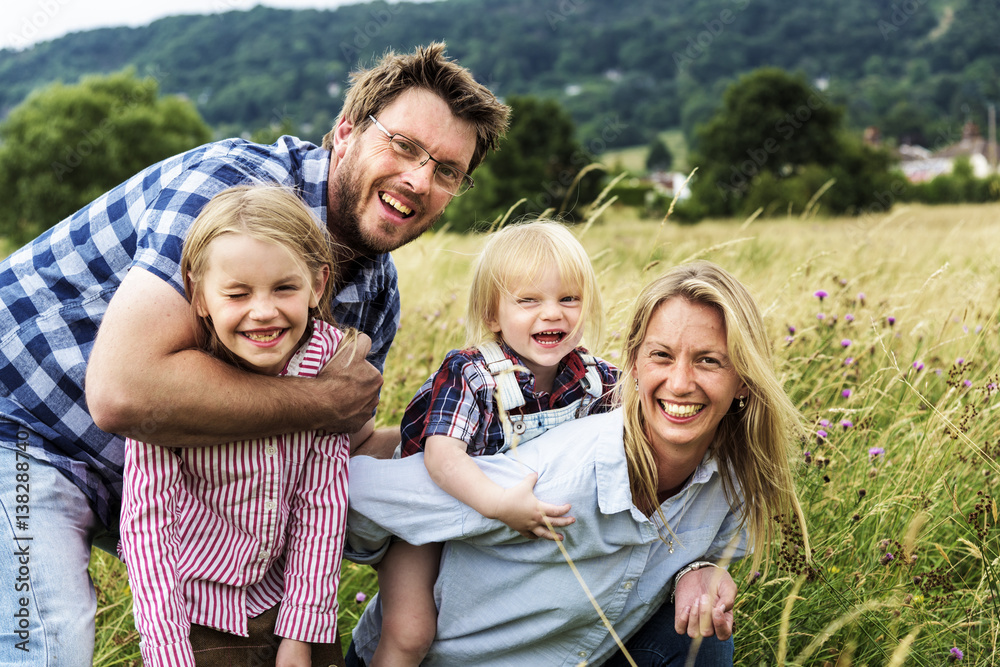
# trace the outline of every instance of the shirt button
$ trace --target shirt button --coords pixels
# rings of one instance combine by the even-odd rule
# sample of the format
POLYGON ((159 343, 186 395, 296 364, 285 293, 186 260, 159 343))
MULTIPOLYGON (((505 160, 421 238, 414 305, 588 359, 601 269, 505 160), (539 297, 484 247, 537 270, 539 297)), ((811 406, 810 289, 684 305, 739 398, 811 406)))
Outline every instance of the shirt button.
POLYGON ((627 581, 624 585, 624 589, 628 591, 629 590, 631 590, 633 586, 633 582, 631 581, 627 581))
POLYGON ((265 502, 264 506, 266 510, 273 510, 277 507, 275 501, 270 500, 265 502))
POLYGON ((588 654, 587 651, 584 651, 582 650, 578 652, 578 656, 581 658, 585 658, 588 654))
POLYGON ((263 549, 259 552, 258 557, 259 561, 265 561, 268 559, 269 555, 269 550, 265 549, 263 549))
POLYGON ((265 450, 266 455, 271 456, 272 456, 276 453, 276 449, 277 448, 272 445, 268 445, 265 450))

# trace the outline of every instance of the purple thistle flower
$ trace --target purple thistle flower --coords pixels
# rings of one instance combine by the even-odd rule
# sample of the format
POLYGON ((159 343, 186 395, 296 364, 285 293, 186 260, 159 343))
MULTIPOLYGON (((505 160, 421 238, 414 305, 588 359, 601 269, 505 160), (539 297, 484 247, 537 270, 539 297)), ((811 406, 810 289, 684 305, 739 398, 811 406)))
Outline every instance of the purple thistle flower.
POLYGON ((843 339, 840 344, 843 348, 847 348, 851 346, 852 342, 850 339, 843 339))
POLYGON ((983 327, 981 326, 983 325, 977 325, 975 328, 975 333, 977 333, 977 334, 981 332, 983 327))
POLYGON ((812 456, 810 451, 805 451, 804 454, 804 462, 807 464, 811 463, 812 459, 812 456))
POLYGON ((830 420, 825 419, 821 419, 819 423, 821 427, 825 428, 829 428, 831 424, 830 420))
POLYGON ((917 370, 918 372, 924 370, 924 363, 918 360, 913 363, 913 368, 917 370))
POLYGON ((788 325, 788 331, 790 335, 794 335, 796 332, 796 327, 792 325, 788 325))
POLYGON ((844 362, 844 366, 849 366, 853 364, 855 360, 853 357, 847 357, 844 362))
POLYGON ((828 295, 827 291, 822 290, 818 290, 813 294, 820 300, 821 304, 822 302, 828 295))
POLYGON ((844 419, 840 423, 844 430, 846 430, 853 427, 853 423, 849 420, 844 419))
POLYGON ((896 322, 896 318, 892 316, 888 316, 886 320, 890 327, 894 326, 895 322, 896 322))
POLYGON ((819 429, 816 434, 817 438, 817 442, 820 443, 828 437, 827 431, 819 429))
POLYGON ((964 386, 967 388, 971 387, 973 383, 972 382, 972 381, 967 379, 963 381, 964 386))
POLYGON ((891 552, 887 552, 881 557, 880 562, 883 565, 887 565, 894 560, 894 556, 891 552))
POLYGON ((949 661, 953 662, 957 661, 961 661, 964 657, 964 653, 960 649, 956 647, 952 647, 949 652, 949 661))
POLYGON ((818 313, 817 315, 817 319, 821 321, 825 319, 825 314, 823 313, 818 313))
POLYGON ((795 340, 794 336, 786 336, 785 339, 786 344, 790 345, 795 340))
POLYGON ((841 393, 842 397, 846 399, 849 398, 852 394, 852 390, 848 388, 844 389, 841 393))
POLYGON ((962 365, 966 362, 965 361, 964 357, 960 357, 956 360, 956 364, 958 365, 962 365))
POLYGON ((367 598, 367 595, 363 592, 358 592, 355 598, 356 602, 360 604, 365 602, 367 598))
POLYGON ((863 307, 865 304, 866 299, 866 295, 862 292, 857 295, 857 299, 863 307))
POLYGON ((885 452, 884 448, 880 447, 872 447, 868 449, 868 453, 870 460, 875 458, 884 456, 885 452))

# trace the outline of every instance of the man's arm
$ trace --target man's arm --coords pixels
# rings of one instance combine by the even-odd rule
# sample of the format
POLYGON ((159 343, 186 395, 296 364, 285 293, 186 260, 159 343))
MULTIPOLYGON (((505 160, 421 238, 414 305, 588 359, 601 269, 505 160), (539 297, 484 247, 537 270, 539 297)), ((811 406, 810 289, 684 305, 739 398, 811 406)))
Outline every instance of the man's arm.
POLYGON ((355 433, 370 419, 377 403, 382 377, 365 359, 371 341, 361 334, 357 346, 344 346, 345 354, 336 356, 316 378, 278 378, 241 371, 196 349, 195 324, 189 303, 162 279, 140 268, 130 270, 112 299, 100 327, 87 367, 86 390, 88 407, 97 425, 106 431, 161 445, 198 446, 296 431, 322 429, 337 433, 355 433))

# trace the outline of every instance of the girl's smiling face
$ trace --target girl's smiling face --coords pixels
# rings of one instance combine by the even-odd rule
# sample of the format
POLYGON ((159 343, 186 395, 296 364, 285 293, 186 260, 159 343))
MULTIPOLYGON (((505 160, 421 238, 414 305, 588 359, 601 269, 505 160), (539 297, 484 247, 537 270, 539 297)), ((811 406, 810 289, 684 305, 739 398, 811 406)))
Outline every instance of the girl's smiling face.
POLYGON ((503 340, 518 356, 535 377, 535 391, 551 391, 560 361, 580 343, 583 334, 580 290, 576 285, 566 284, 556 267, 548 267, 539 273, 538 277, 500 295, 497 313, 488 323, 492 331, 500 334, 503 340))
POLYGON ((634 367, 630 372, 638 381, 640 403, 654 451, 679 455, 703 456, 714 438, 718 426, 738 395, 746 395, 747 389, 731 365, 728 354, 726 329, 721 314, 713 307, 691 302, 681 297, 674 297, 661 304, 651 318, 634 367))
POLYGON ((198 316, 209 319, 216 334, 225 347, 260 373, 278 375, 304 339, 309 326, 309 309, 316 306, 328 278, 325 272, 315 277, 310 276, 304 264, 282 245, 257 239, 245 234, 226 233, 209 243, 207 268, 199 283, 194 305, 198 316))

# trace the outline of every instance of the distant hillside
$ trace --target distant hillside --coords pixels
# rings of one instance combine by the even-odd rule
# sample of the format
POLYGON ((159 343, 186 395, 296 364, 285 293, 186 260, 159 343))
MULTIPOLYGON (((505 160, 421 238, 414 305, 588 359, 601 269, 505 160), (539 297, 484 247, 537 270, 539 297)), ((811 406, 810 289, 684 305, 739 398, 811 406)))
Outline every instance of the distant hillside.
POLYGON ((469 67, 499 95, 518 93, 556 98, 573 114, 586 146, 594 152, 648 142, 656 131, 680 126, 688 137, 692 127, 708 118, 726 84, 742 73, 767 64, 805 73, 834 103, 846 105, 851 126, 879 125, 883 136, 931 145, 953 137, 968 118, 984 124, 986 103, 1000 101, 1000 0, 634 0, 624 3, 589 0, 445 0, 427 3, 361 3, 328 11, 257 8, 214 15, 170 17, 140 28, 103 29, 73 34, 20 52, 0 51, 0 114, 20 102, 34 88, 56 80, 73 83, 86 73, 108 73, 128 66, 158 79, 163 93, 182 93, 195 100, 204 118, 223 135, 283 124, 314 140, 320 138, 337 111, 350 70, 391 48, 400 51, 435 40, 447 40, 450 54, 469 67))

